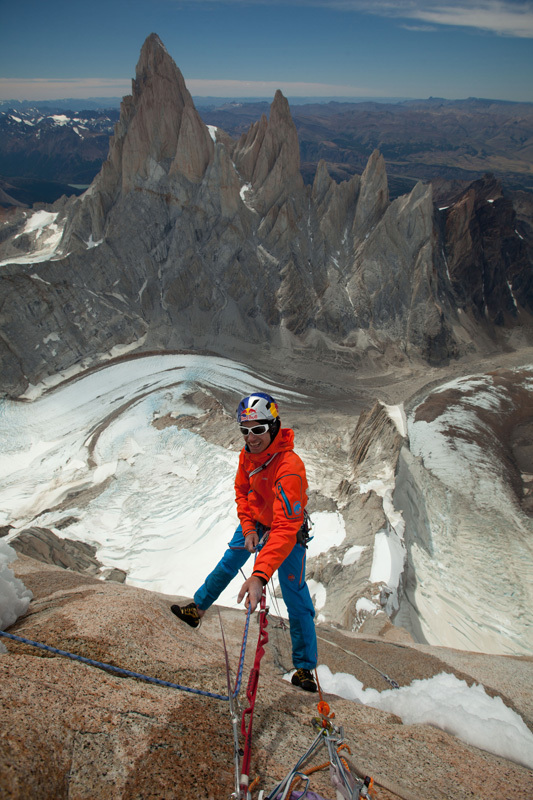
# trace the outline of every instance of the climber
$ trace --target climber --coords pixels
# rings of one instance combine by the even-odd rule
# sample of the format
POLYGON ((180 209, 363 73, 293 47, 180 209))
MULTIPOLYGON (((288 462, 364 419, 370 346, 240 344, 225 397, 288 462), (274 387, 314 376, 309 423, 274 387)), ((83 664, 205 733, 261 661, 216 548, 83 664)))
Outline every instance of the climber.
POLYGON ((194 601, 184 606, 172 605, 173 613, 193 628, 198 627, 201 618, 237 574, 252 553, 257 553, 252 575, 244 583, 238 595, 238 603, 245 599, 245 606, 253 612, 259 602, 264 587, 277 569, 283 597, 289 616, 293 663, 296 670, 292 677, 293 684, 307 691, 316 692, 317 686, 313 673, 317 659, 317 644, 314 622, 315 611, 305 579, 307 516, 305 512, 307 483, 304 463, 293 450, 294 432, 289 428, 282 428, 276 401, 269 395, 260 391, 241 399, 237 411, 237 421, 246 442, 240 454, 235 483, 237 512, 240 523, 224 555, 194 595, 194 601))

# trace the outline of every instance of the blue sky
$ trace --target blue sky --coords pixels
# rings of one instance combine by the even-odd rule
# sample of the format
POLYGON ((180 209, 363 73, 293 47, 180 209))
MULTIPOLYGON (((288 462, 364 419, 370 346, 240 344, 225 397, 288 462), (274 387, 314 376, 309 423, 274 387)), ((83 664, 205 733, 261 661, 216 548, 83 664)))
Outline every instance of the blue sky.
POLYGON ((0 0, 0 99, 50 99, 107 96, 120 97, 129 92, 142 43, 151 32, 157 33, 183 74, 193 96, 272 97, 278 87, 288 96, 404 98, 442 97, 457 99, 471 96, 533 102, 533 0, 389 0, 142 0, 25 0, 24 4, 0 0))

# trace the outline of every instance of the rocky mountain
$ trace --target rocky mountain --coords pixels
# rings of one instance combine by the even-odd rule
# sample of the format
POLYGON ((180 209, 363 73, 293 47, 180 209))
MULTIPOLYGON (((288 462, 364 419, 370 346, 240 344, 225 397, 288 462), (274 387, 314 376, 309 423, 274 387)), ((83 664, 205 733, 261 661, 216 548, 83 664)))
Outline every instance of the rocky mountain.
POLYGON ((110 137, 119 115, 117 109, 75 111, 66 109, 52 108, 45 110, 38 108, 10 109, 0 111, 0 174, 3 178, 4 186, 10 197, 1 201, 1 205, 23 203, 31 206, 34 202, 52 202, 64 194, 78 194, 89 185, 99 170, 107 155, 110 137))
MULTIPOLYGON (((297 127, 283 94, 236 139, 219 128, 205 127, 177 67, 154 34, 144 43, 130 96, 124 98, 105 164, 83 196, 29 209, 12 207, 2 215, 0 239, 0 369, 2 394, 24 401, 3 403, 3 517, 0 531, 20 553, 14 569, 35 598, 8 632, 168 681, 225 693, 225 663, 217 614, 211 611, 199 631, 182 630, 168 609, 173 597, 120 584, 126 572, 110 568, 115 552, 127 553, 132 570, 154 546, 155 528, 173 524, 200 462, 192 443, 187 456, 173 447, 176 432, 203 448, 220 483, 222 452, 228 476, 241 441, 232 427, 236 393, 258 376, 286 398, 311 481, 310 508, 338 515, 345 527, 342 541, 308 560, 319 624, 319 662, 334 672, 358 675, 368 689, 386 690, 385 672, 405 688, 445 672, 521 714, 527 734, 533 729, 531 699, 531 529, 532 497, 531 344, 533 217, 529 194, 511 195, 489 174, 466 186, 442 180, 435 189, 422 183, 391 202, 383 154, 372 152, 362 173, 337 184, 322 161, 311 187, 302 178, 297 127), (380 543, 397 559, 384 576, 375 570, 380 543), (403 402, 407 415, 400 425, 394 417, 403 402), (193 353, 216 353, 201 365, 193 353)), ((10 641, 0 655, 2 719, 0 791, 10 797, 172 797, 227 797, 233 789, 231 720, 224 704, 120 677, 10 641)), ((327 697, 346 735, 355 771, 375 775, 380 799, 530 797, 531 771, 513 752, 504 757, 464 742, 452 721, 468 729, 468 709, 456 698, 449 727, 428 721, 401 724, 399 716, 332 695, 327 697)), ((290 666, 285 629, 272 618, 256 708, 253 767, 266 790, 283 777, 314 738, 315 700, 281 679, 290 666)), ((243 612, 221 610, 231 655, 241 646, 243 612)), ((318 774, 311 786, 328 798, 332 791, 328 774, 318 774)), ((204 512, 211 525, 216 515, 210 486, 204 512)), ((420 695, 409 695, 405 705, 421 705, 420 695)))
MULTIPOLYGON (((294 102, 292 113, 299 140, 302 176, 307 184, 312 185, 318 164, 323 159, 331 176, 340 181, 362 173, 372 152, 378 148, 385 160, 391 199, 411 191, 417 180, 459 180, 463 187, 490 171, 501 181, 506 190, 532 190, 530 170, 533 135, 533 105, 526 103, 513 103, 472 98, 456 101, 431 98, 427 100, 395 102, 294 102)), ((0 102, 0 176, 14 187, 13 198, 24 203, 52 202, 64 193, 76 193, 77 189, 63 189, 59 184, 88 185, 107 156, 109 138, 118 119, 119 99, 97 101, 67 100, 34 103, 0 102), (68 135, 66 128, 76 135, 68 135)), ((196 97, 197 108, 205 124, 221 128, 237 139, 264 114, 268 116, 269 104, 265 101, 228 101, 196 97)))
POLYGON ((531 227, 521 223, 506 192, 489 176, 472 185, 446 210, 435 209, 431 186, 418 183, 411 193, 390 201, 384 157, 375 150, 362 173, 337 185, 321 162, 312 187, 307 187, 301 177, 297 131, 286 99, 278 91, 270 109, 236 141, 221 130, 205 127, 180 73, 155 33, 143 45, 130 96, 124 98, 106 163, 83 196, 36 213, 13 209, 4 216, 0 254, 2 295, 0 360, 3 393, 17 396, 30 384, 80 363, 91 365, 118 346, 148 350, 186 349, 211 351, 288 370, 303 377, 318 355, 326 371, 345 363, 353 380, 354 370, 387 371, 388 365, 413 361, 440 364, 469 352, 511 347, 531 341, 531 227))
MULTIPOLYGON (((482 177, 485 172, 494 173, 508 189, 532 189, 530 169, 533 143, 533 105, 529 103, 510 103, 472 98, 456 101, 432 98, 422 101, 405 101, 397 103, 360 102, 355 104, 336 102, 295 105, 292 114, 299 134, 303 176, 311 183, 319 160, 326 160, 330 174, 338 180, 345 180, 355 173, 360 174, 374 149, 378 149, 385 159, 390 182, 396 196, 410 190, 416 180, 431 180, 437 177, 471 182, 482 177)), ((236 103, 198 107, 206 123, 221 127, 236 137, 245 131, 255 116, 264 112, 264 103, 236 103)))

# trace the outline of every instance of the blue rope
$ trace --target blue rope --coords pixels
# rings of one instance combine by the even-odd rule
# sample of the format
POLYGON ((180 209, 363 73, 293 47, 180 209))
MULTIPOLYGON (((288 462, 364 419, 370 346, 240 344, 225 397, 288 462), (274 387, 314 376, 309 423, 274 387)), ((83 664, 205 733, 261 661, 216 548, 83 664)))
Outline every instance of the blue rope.
POLYGON ((222 695, 188 687, 155 678, 100 662, 80 656, 37 642, 20 637, 0 630, 0 636, 1 636, 39 648, 47 651, 53 653, 94 666, 108 670, 130 677, 136 678, 151 683, 179 690, 225 701, 229 700, 228 695, 222 695))
MULTIPOLYGON (((49 652, 70 658, 92 666, 112 671, 122 675, 139 679, 151 683, 224 701, 229 701, 229 696, 209 692, 184 686, 148 676, 84 657, 37 642, 20 637, 0 630, 1 636, 39 648, 49 652)), ((242 678, 251 612, 249 606, 248 608, 246 620, 235 688, 232 697, 236 698, 241 688, 242 678)))

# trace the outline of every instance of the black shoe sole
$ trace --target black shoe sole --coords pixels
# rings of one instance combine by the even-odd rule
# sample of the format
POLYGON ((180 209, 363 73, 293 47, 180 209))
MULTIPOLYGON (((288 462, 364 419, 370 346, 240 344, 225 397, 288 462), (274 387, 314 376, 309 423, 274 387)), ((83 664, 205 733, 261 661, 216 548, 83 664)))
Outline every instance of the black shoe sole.
POLYGON ((200 625, 200 619, 196 620, 192 619, 188 616, 182 615, 180 606, 176 605, 172 605, 171 610, 179 619, 191 627, 195 629, 200 625))

